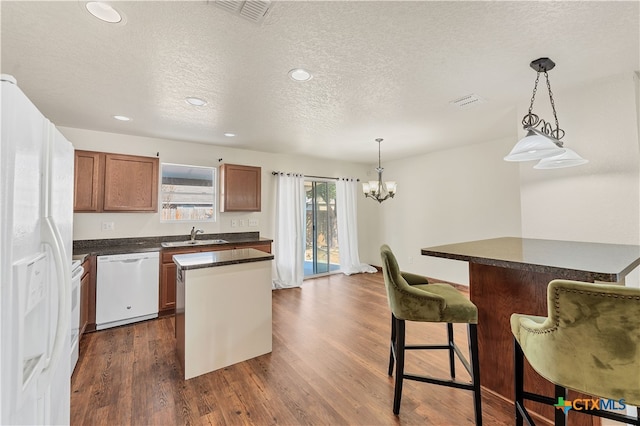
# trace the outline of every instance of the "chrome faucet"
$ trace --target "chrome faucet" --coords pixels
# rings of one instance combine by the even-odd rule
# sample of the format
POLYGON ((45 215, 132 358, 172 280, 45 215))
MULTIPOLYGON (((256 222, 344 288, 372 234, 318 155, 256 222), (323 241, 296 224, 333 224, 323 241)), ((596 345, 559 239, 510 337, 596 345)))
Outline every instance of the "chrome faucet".
POLYGON ((196 237, 198 233, 203 233, 204 231, 200 229, 195 229, 195 227, 192 227, 190 234, 191 241, 195 241, 196 237))

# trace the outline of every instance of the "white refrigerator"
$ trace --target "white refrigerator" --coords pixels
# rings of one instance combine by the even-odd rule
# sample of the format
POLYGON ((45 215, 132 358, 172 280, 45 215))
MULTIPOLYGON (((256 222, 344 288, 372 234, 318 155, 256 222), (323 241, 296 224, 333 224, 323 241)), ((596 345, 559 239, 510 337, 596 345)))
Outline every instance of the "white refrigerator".
POLYGON ((73 179, 74 153, 72 145, 38 110, 18 87, 13 77, 1 74, 0 168, 0 425, 29 424, 70 424, 70 341, 72 227, 73 215, 73 179))

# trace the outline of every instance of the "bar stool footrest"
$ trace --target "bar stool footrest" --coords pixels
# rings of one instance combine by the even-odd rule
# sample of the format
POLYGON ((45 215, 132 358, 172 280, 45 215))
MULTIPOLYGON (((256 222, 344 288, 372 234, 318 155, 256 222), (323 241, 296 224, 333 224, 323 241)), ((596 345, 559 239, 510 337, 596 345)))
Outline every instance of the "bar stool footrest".
POLYGON ((404 374, 403 377, 404 379, 417 381, 439 385, 461 389, 470 390, 474 390, 473 384, 468 382, 462 382, 454 380, 445 380, 428 376, 408 374, 404 374))

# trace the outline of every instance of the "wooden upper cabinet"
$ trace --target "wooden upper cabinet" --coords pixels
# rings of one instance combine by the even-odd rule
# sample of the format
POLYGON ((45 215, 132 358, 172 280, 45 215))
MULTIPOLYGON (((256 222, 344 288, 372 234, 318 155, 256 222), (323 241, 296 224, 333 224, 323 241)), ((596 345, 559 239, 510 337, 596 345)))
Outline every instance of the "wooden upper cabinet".
POLYGON ((138 211, 157 212, 158 185, 158 168, 159 162, 158 158, 111 154, 105 154, 104 206, 102 211, 138 211))
POLYGON ((157 212, 159 159, 154 157, 146 157, 87 151, 75 151, 75 169, 74 212, 157 212))
POLYGON ((261 167, 227 164, 220 165, 220 187, 221 199, 220 212, 245 211, 261 211, 261 167))
POLYGON ((100 165, 101 156, 99 152, 81 151, 75 150, 75 170, 74 183, 75 187, 74 196, 74 211, 81 212, 97 212, 101 210, 101 183, 100 173, 103 169, 100 165))

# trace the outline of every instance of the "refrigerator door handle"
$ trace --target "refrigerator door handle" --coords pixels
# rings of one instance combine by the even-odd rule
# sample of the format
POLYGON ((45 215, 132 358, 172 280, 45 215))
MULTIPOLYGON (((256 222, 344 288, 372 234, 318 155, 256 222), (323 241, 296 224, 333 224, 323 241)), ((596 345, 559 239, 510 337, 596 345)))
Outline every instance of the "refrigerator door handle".
POLYGON ((50 356, 45 362, 45 367, 42 372, 42 376, 47 382, 51 382, 52 376, 51 366, 57 365, 61 356, 65 339, 65 334, 70 326, 70 308, 67 304, 67 295, 71 295, 71 278, 70 263, 69 259, 66 255, 62 238, 59 231, 51 217, 44 217, 42 227, 42 242, 50 246, 52 251, 56 268, 57 279, 59 283, 58 300, 58 319, 52 352, 50 356))

